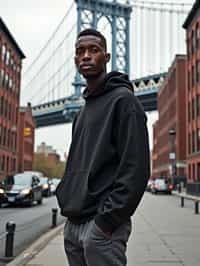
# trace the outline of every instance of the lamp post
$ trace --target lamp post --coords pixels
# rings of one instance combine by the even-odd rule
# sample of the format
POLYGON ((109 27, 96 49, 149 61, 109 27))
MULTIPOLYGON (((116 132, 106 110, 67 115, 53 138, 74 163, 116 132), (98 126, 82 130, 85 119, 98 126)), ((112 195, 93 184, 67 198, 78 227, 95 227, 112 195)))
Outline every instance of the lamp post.
POLYGON ((175 140, 176 132, 174 128, 172 128, 169 130, 170 144, 170 150, 169 157, 171 164, 171 169, 172 183, 174 186, 175 181, 176 171, 176 159, 175 144, 175 140))

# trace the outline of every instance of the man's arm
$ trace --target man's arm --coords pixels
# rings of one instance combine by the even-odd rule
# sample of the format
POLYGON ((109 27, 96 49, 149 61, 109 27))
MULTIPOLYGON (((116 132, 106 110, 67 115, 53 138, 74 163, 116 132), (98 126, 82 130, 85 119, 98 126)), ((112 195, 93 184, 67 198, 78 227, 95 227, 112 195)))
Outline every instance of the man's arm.
POLYGON ((128 96, 123 98, 118 105, 117 118, 118 120, 115 126, 115 134, 114 140, 116 147, 117 154, 119 162, 119 166, 116 170, 116 178, 111 193, 105 201, 103 211, 95 217, 95 222, 97 226, 105 232, 112 233, 117 227, 128 219, 135 211, 144 193, 148 179, 150 174, 149 149, 148 134, 146 124, 146 118, 138 103, 134 97, 130 97, 130 93, 128 96))

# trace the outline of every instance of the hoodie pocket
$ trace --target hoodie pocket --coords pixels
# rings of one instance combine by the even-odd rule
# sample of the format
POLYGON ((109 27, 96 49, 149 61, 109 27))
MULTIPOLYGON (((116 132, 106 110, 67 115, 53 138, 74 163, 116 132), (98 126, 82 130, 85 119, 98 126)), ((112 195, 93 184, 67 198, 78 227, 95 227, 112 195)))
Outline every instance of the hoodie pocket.
POLYGON ((71 171, 66 174, 61 181, 56 190, 56 194, 59 206, 61 209, 61 213, 65 216, 75 216, 79 215, 83 206, 84 201, 87 196, 88 192, 88 171, 86 170, 83 170, 79 171, 71 171))

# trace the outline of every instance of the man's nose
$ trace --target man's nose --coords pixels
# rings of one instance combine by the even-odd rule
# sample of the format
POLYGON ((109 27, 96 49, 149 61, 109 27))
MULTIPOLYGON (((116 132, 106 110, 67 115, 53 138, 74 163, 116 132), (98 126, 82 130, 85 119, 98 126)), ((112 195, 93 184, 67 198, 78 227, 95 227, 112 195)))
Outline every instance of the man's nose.
POLYGON ((86 49, 83 56, 83 60, 87 60, 91 59, 91 55, 88 49, 86 49))

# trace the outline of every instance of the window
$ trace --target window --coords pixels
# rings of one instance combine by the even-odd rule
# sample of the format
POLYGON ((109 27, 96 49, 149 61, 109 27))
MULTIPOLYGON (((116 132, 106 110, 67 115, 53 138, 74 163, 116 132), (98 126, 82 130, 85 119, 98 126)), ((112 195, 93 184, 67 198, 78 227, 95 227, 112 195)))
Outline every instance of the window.
POLYGON ((10 61, 10 53, 7 49, 6 58, 6 65, 9 65, 10 61))
POLYGON ((9 78, 7 73, 5 76, 5 87, 8 91, 9 85, 9 78))
POLYGON ((193 130, 192 135, 192 153, 195 152, 195 132, 193 130))
POLYGON ((199 83, 200 83, 200 61, 199 59, 196 63, 196 82, 199 83))
POLYGON ((7 172, 9 172, 9 157, 7 155, 7 172))
POLYGON ((192 99, 192 120, 196 119, 195 118, 195 106, 194 99, 192 99))
POLYGON ((195 32, 195 39, 196 43, 195 44, 196 48, 198 48, 198 40, 199 42, 198 35, 198 26, 199 26, 197 22, 195 32))
POLYGON ((1 147, 2 136, 3 132, 2 131, 2 126, 0 124, 0 145, 1 147))
POLYGON ((195 52, 196 48, 196 37, 194 31, 192 31, 192 54, 195 52))
POLYGON ((196 176, 195 173, 195 164, 192 165, 193 170, 192 177, 193 175, 193 180, 197 179, 194 177, 196 176))
POLYGON ((198 163, 197 166, 197 172, 198 170, 197 176, 199 182, 200 180, 200 163, 198 163))
POLYGON ((12 90, 12 86, 13 82, 12 79, 9 79, 9 90, 12 90))
POLYGON ((197 151, 200 151, 200 128, 198 128, 197 131, 197 151))
POLYGON ((6 55, 6 46, 4 44, 2 47, 2 61, 5 61, 6 55))
POLYGON ((196 48, 198 49, 200 46, 200 27, 199 23, 197 23, 196 28, 196 48))
POLYGON ((5 85, 5 73, 3 69, 1 69, 0 78, 0 84, 3 88, 5 85))
POLYGON ((16 159, 14 157, 12 160, 12 168, 11 166, 12 171, 15 171, 16 167, 15 168, 16 164, 16 159))
POLYGON ((0 115, 3 115, 4 105, 4 101, 3 96, 1 96, 0 101, 0 115))
POLYGON ((192 67, 192 87, 194 87, 195 83, 195 69, 193 65, 192 67))
POLYGON ((3 154, 2 159, 2 169, 4 172, 5 168, 5 156, 3 154))
POLYGON ((188 72, 188 91, 190 91, 190 82, 191 78, 190 80, 191 77, 190 76, 191 74, 189 70, 188 72))
POLYGON ((188 154, 192 153, 191 152, 191 134, 189 134, 188 137, 188 154))
POLYGON ((200 114, 200 95, 197 95, 197 103, 196 101, 197 105, 197 115, 199 118, 200 114))
POLYGON ((188 169, 189 173, 188 174, 190 180, 191 178, 191 166, 190 163, 188 169))
POLYGON ((187 38, 187 56, 190 57, 190 49, 189 40, 187 38))
POLYGON ((189 101, 188 106, 188 122, 192 121, 191 120, 191 103, 189 101))

